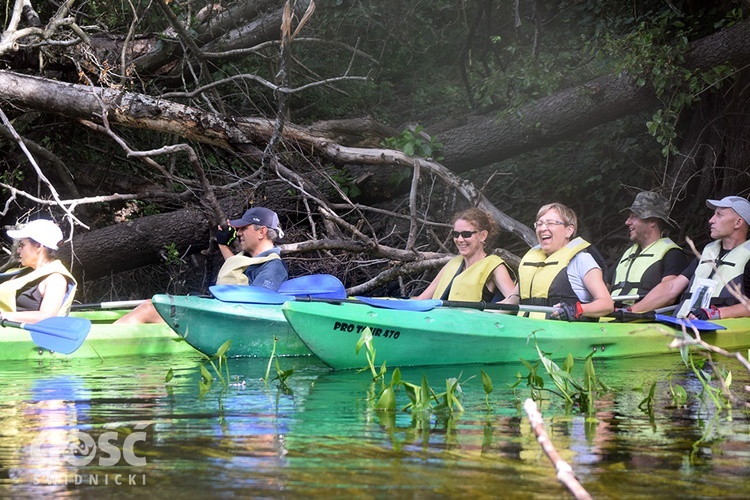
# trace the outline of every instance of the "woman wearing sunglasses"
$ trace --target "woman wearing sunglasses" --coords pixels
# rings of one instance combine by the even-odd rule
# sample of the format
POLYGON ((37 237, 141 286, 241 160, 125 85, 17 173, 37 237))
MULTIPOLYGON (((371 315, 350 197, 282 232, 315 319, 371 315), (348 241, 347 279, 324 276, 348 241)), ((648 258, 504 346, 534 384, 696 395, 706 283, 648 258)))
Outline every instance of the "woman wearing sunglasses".
POLYGON ((521 304, 528 305, 554 306, 561 309, 561 313, 555 312, 549 317, 571 321, 601 317, 613 311, 614 305, 603 277, 603 261, 590 243, 579 237, 575 237, 577 230, 577 218, 574 211, 562 204, 553 203, 545 205, 538 211, 534 225, 539 244, 526 253, 519 266, 519 289, 521 304))
POLYGON ((482 300, 518 304, 518 296, 508 267, 499 256, 488 254, 486 246, 496 232, 497 226, 488 214, 479 209, 470 208, 454 216, 452 236, 459 254, 445 265, 426 289, 416 299, 456 300, 477 302, 482 300))

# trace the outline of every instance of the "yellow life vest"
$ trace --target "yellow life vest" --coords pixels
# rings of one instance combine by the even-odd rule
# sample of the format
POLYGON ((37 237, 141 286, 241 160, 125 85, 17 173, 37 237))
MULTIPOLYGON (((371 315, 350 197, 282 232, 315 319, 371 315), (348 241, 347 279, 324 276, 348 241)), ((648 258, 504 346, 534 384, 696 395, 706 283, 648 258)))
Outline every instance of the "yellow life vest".
POLYGON ((521 303, 527 304, 551 306, 558 302, 577 302, 578 299, 568 279, 566 269, 573 257, 590 246, 589 242, 577 237, 566 245, 549 256, 542 250, 540 245, 535 246, 524 255, 519 266, 519 291, 521 303))
POLYGON ((280 255, 276 253, 272 253, 266 256, 260 257, 249 257, 243 253, 239 253, 225 260, 218 273, 216 283, 221 285, 226 284, 249 285, 248 277, 243 273, 249 266, 261 264, 276 259, 281 259, 280 255))
POLYGON ((662 260, 668 251, 680 248, 670 238, 661 238, 639 252, 638 244, 632 245, 624 254, 617 266, 614 277, 611 294, 613 297, 632 294, 645 295, 663 279, 663 269, 662 260))
POLYGON ((711 280, 714 284, 710 298, 710 304, 718 306, 736 305, 739 301, 729 292, 729 286, 738 287, 741 294, 746 296, 749 291, 744 288, 744 272, 746 264, 750 261, 750 241, 746 241, 726 253, 723 257, 719 258, 721 247, 721 240, 715 240, 708 244, 703 250, 700 261, 691 280, 676 316, 685 317, 692 307, 700 307, 700 301, 692 300, 692 294, 698 292, 693 288, 697 279, 711 280))
POLYGON ((482 300, 484 286, 492 272, 500 265, 504 265, 504 260, 497 255, 488 255, 468 268, 461 270, 464 263, 463 257, 459 255, 450 260, 445 266, 441 278, 433 295, 433 299, 442 299, 446 289, 450 286, 448 300, 467 301, 477 302, 482 300))
POLYGON ((67 280, 69 285, 59 311, 58 315, 63 316, 67 314, 73 302, 77 288, 77 282, 63 264, 59 260, 55 260, 41 267, 4 282, 0 283, 0 311, 7 312, 16 312, 16 297, 19 291, 23 290, 43 278, 52 274, 58 273, 63 275, 67 280))

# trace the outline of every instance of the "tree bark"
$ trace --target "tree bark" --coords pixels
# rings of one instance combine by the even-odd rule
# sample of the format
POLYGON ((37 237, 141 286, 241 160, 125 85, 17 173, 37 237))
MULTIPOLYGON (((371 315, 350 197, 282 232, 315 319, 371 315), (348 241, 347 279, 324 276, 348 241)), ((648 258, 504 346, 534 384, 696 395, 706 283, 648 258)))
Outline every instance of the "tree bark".
MULTIPOLYGON (((491 117, 439 134, 438 138, 443 145, 444 164, 456 173, 464 172, 496 162, 570 138, 582 132, 607 122, 658 106, 658 100, 653 89, 649 84, 639 87, 626 75, 607 75, 573 88, 567 89, 542 99, 511 114, 500 117, 491 117)), ((694 42, 686 58, 687 67, 693 69, 706 68, 728 63, 739 69, 750 64, 750 22, 745 22, 694 42)))

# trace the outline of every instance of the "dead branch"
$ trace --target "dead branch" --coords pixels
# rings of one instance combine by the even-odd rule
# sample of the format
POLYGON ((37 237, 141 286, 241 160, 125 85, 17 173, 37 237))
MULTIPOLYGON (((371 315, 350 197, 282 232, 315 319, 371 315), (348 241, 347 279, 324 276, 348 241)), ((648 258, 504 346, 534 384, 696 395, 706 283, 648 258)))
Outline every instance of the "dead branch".
POLYGON ((524 402, 524 408, 529 419, 530 424, 534 432, 541 447, 556 469, 557 471, 557 479, 578 499, 592 499, 590 495, 580 483, 577 479, 570 465, 562 459, 549 438, 544 427, 544 422, 535 402, 529 398, 524 402))

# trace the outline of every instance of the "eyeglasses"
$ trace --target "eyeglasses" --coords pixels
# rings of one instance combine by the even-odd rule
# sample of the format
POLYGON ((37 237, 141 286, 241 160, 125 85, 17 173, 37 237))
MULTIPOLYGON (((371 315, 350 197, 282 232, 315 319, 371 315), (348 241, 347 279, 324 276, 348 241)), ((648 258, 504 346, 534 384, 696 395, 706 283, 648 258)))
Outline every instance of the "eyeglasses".
POLYGON ((468 231, 452 231, 452 237, 455 239, 459 237, 460 236, 465 239, 472 237, 475 233, 480 232, 478 231, 470 231, 466 230, 468 231))
POLYGON ((567 225, 566 223, 561 221, 555 220, 550 220, 546 221, 538 220, 540 221, 536 221, 533 225, 534 229, 544 226, 548 228, 551 228, 552 226, 563 225, 563 226, 567 225))

